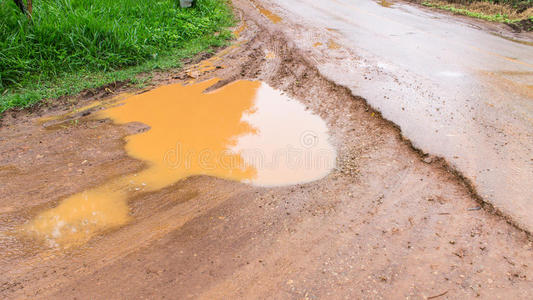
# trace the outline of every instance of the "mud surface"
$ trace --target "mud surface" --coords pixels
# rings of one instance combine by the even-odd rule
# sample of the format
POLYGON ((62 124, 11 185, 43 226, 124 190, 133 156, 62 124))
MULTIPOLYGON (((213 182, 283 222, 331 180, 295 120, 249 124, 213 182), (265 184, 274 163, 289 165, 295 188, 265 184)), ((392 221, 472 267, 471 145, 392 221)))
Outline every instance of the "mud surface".
MULTIPOLYGON (((337 166, 326 177, 314 182, 283 187, 261 187, 204 175, 192 176, 160 189, 135 194, 127 199, 128 218, 127 224, 95 233, 87 243, 69 248, 56 247, 20 233, 19 229, 43 212, 57 206, 68 197, 111 181, 150 169, 149 165, 128 155, 126 137, 152 130, 145 125, 137 123, 114 124, 112 120, 93 117, 104 111, 100 106, 80 109, 103 95, 82 96, 71 101, 77 103, 68 117, 54 118, 66 112, 53 109, 9 114, 2 120, 0 152, 0 298, 115 298, 373 298, 472 298, 477 297, 526 299, 532 292, 532 244, 525 234, 481 207, 458 177, 450 172, 441 160, 421 155, 402 139, 398 129, 351 92, 324 79, 308 60, 309 56, 294 45, 275 24, 248 1, 238 0, 233 2, 247 24, 235 46, 220 52, 207 69, 203 62, 186 70, 156 75, 153 85, 184 84, 191 80, 221 78, 212 89, 220 88, 239 80, 259 80, 297 100, 311 112, 325 120, 337 155, 337 166), (51 118, 46 123, 38 123, 43 116, 51 118)), ((125 92, 120 87, 106 94, 125 92)), ((128 91, 136 94, 147 91, 128 91)))

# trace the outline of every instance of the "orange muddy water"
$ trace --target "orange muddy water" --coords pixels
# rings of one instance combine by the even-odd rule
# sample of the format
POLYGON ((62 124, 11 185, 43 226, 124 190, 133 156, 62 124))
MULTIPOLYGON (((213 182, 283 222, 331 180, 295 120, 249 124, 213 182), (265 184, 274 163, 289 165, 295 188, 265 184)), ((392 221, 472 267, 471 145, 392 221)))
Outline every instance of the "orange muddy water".
POLYGON ((328 42, 328 48, 333 50, 340 49, 341 47, 338 43, 331 39, 328 42))
POLYGON ((268 18, 272 23, 276 24, 282 21, 283 19, 279 16, 271 11, 265 8, 261 5, 258 3, 254 1, 252 1, 261 14, 268 18))
POLYGON ((393 6, 394 4, 394 3, 386 1, 387 0, 381 0, 377 3, 380 5, 384 7, 389 8, 393 6))
POLYGON ((157 191, 190 176, 205 175, 262 186, 279 186, 310 182, 324 177, 335 167, 336 151, 330 143, 325 122, 319 117, 307 111, 301 103, 291 99, 267 85, 257 81, 237 81, 212 92, 203 92, 219 80, 215 79, 185 86, 179 84, 163 86, 148 92, 126 98, 115 106, 96 113, 96 118, 109 118, 118 124, 138 122, 151 126, 149 130, 126 138, 126 150, 129 155, 146 163, 147 167, 141 172, 116 179, 98 187, 67 198, 56 207, 42 213, 23 228, 25 232, 45 241, 50 247, 68 247, 83 244, 97 233, 124 225, 130 221, 127 199, 137 193, 157 191))

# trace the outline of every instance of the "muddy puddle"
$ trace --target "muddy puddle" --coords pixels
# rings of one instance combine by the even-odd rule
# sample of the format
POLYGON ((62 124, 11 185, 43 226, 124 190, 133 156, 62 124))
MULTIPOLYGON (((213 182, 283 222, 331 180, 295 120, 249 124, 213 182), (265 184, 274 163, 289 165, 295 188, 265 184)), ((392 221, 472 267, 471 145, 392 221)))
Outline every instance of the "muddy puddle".
POLYGON ((219 80, 218 79, 187 85, 176 84, 160 87, 144 93, 128 97, 112 106, 93 114, 98 119, 108 118, 117 124, 136 122, 145 124, 151 128, 141 133, 126 137, 126 150, 129 155, 146 163, 146 168, 141 172, 116 179, 103 185, 72 196, 64 200, 56 207, 41 213, 23 228, 26 233, 45 241, 50 247, 68 247, 83 244, 96 234, 124 225, 131 220, 127 200, 133 196, 162 189, 190 176, 205 175, 265 187, 282 186, 310 182, 325 177, 336 165, 336 152, 329 140, 327 126, 321 118, 306 110, 302 104, 265 84, 257 81, 236 81, 214 91, 204 92, 219 80))
POLYGON ((333 50, 340 49, 341 47, 337 42, 331 39, 328 42, 328 48, 333 50))
POLYGON ((243 20, 241 25, 235 30, 233 32, 234 36, 237 38, 241 37, 240 36, 244 31, 247 27, 246 21, 243 20))
POLYGON ((386 1, 387 0, 381 0, 377 1, 378 4, 383 7, 389 8, 393 6, 394 4, 394 3, 386 1))
POLYGON ((283 19, 279 16, 271 11, 265 8, 255 1, 252 1, 261 14, 268 18, 272 23, 276 24, 282 21, 283 19))

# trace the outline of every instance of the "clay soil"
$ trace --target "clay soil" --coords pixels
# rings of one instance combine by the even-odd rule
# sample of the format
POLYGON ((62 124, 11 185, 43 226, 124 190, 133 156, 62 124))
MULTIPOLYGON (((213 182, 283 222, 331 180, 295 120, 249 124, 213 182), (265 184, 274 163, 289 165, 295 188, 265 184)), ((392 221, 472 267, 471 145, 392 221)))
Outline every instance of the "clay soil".
POLYGON ((49 248, 16 232, 17 228, 45 209, 55 206, 67 196, 101 184, 113 178, 142 170, 144 164, 129 157, 123 149, 125 136, 148 129, 141 124, 115 125, 110 121, 90 118, 95 109, 76 110, 93 101, 107 99, 120 92, 141 92, 125 85, 111 86, 33 109, 7 112, 0 127, 0 298, 80 298, 85 299, 180 298, 310 299, 327 298, 404 298, 427 299, 487 298, 526 299, 533 291, 533 246, 527 234, 514 227, 477 200, 471 189, 440 159, 421 154, 403 139, 397 127, 383 119, 360 98, 322 78, 313 66, 249 1, 233 1, 246 27, 232 47, 219 54, 218 69, 202 72, 179 70, 156 74, 149 88, 168 83, 183 83, 191 79, 221 78, 220 86, 239 79, 261 80, 289 94, 326 120, 339 155, 338 166, 329 176, 313 183, 289 187, 261 188, 204 176, 188 178, 160 191, 143 194, 129 201, 133 221, 125 226, 102 233, 83 246, 66 249, 49 248), (44 116, 58 116, 70 111, 74 113, 60 121, 38 122, 44 116))

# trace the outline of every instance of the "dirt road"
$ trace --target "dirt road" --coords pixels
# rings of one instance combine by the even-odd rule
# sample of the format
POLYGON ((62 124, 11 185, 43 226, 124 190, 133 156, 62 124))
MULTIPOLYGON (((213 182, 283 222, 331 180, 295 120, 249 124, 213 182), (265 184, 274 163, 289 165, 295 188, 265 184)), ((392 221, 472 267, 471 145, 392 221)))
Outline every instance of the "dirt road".
MULTIPOLYGON (((237 30, 238 41, 212 58, 201 57, 186 69, 156 74, 151 87, 141 91, 118 85, 57 101, 58 105, 43 106, 32 111, 9 112, 1 122, 0 139, 0 298, 79 298, 83 299, 152 298, 240 298, 313 299, 324 298, 413 299, 500 298, 526 299, 533 291, 533 244, 524 233, 490 210, 443 160, 422 154, 403 138, 397 126, 384 118, 348 89, 326 79, 316 67, 317 57, 301 48, 296 37, 286 30, 286 16, 264 3, 235 0, 234 5, 243 22, 237 30), (258 177, 249 177, 247 169, 222 174, 212 169, 198 175, 168 173, 160 164, 166 162, 168 145, 159 142, 177 137, 159 134, 168 119, 179 122, 195 114, 207 119, 220 120, 206 110, 183 112, 183 105, 170 105, 169 95, 188 95, 184 105, 206 105, 213 95, 224 94, 238 110, 224 111, 225 105, 216 106, 216 112, 229 117, 211 132, 221 133, 252 130, 237 123, 234 129, 223 127, 236 121, 234 111, 251 115, 265 111, 261 107, 251 108, 246 96, 262 85, 268 93, 296 99, 282 110, 298 112, 298 119, 265 124, 279 127, 277 140, 301 124, 313 124, 313 131, 321 131, 318 115, 328 128, 328 139, 319 133, 310 145, 327 141, 324 147, 335 147, 336 166, 323 177, 306 179, 305 183, 271 187, 258 177), (197 83, 218 78, 204 95, 190 96, 197 83), (99 201, 103 208, 86 199, 95 195, 112 195, 112 202, 99 201), (81 216, 81 220, 69 219, 72 224, 55 222, 66 212, 69 216, 81 216), (148 99, 166 104, 149 106, 143 105, 148 99), (47 232, 50 221, 58 230, 47 232), (133 182, 140 177, 158 180, 133 182)), ((344 51, 337 33, 325 30, 323 41, 313 37, 313 43, 325 43, 322 53, 344 51)), ((217 136, 202 131, 198 136, 183 133, 192 149, 217 136)), ((189 119, 198 129, 207 130, 196 118, 189 119)), ((163 132, 181 133, 183 125, 163 132)))

